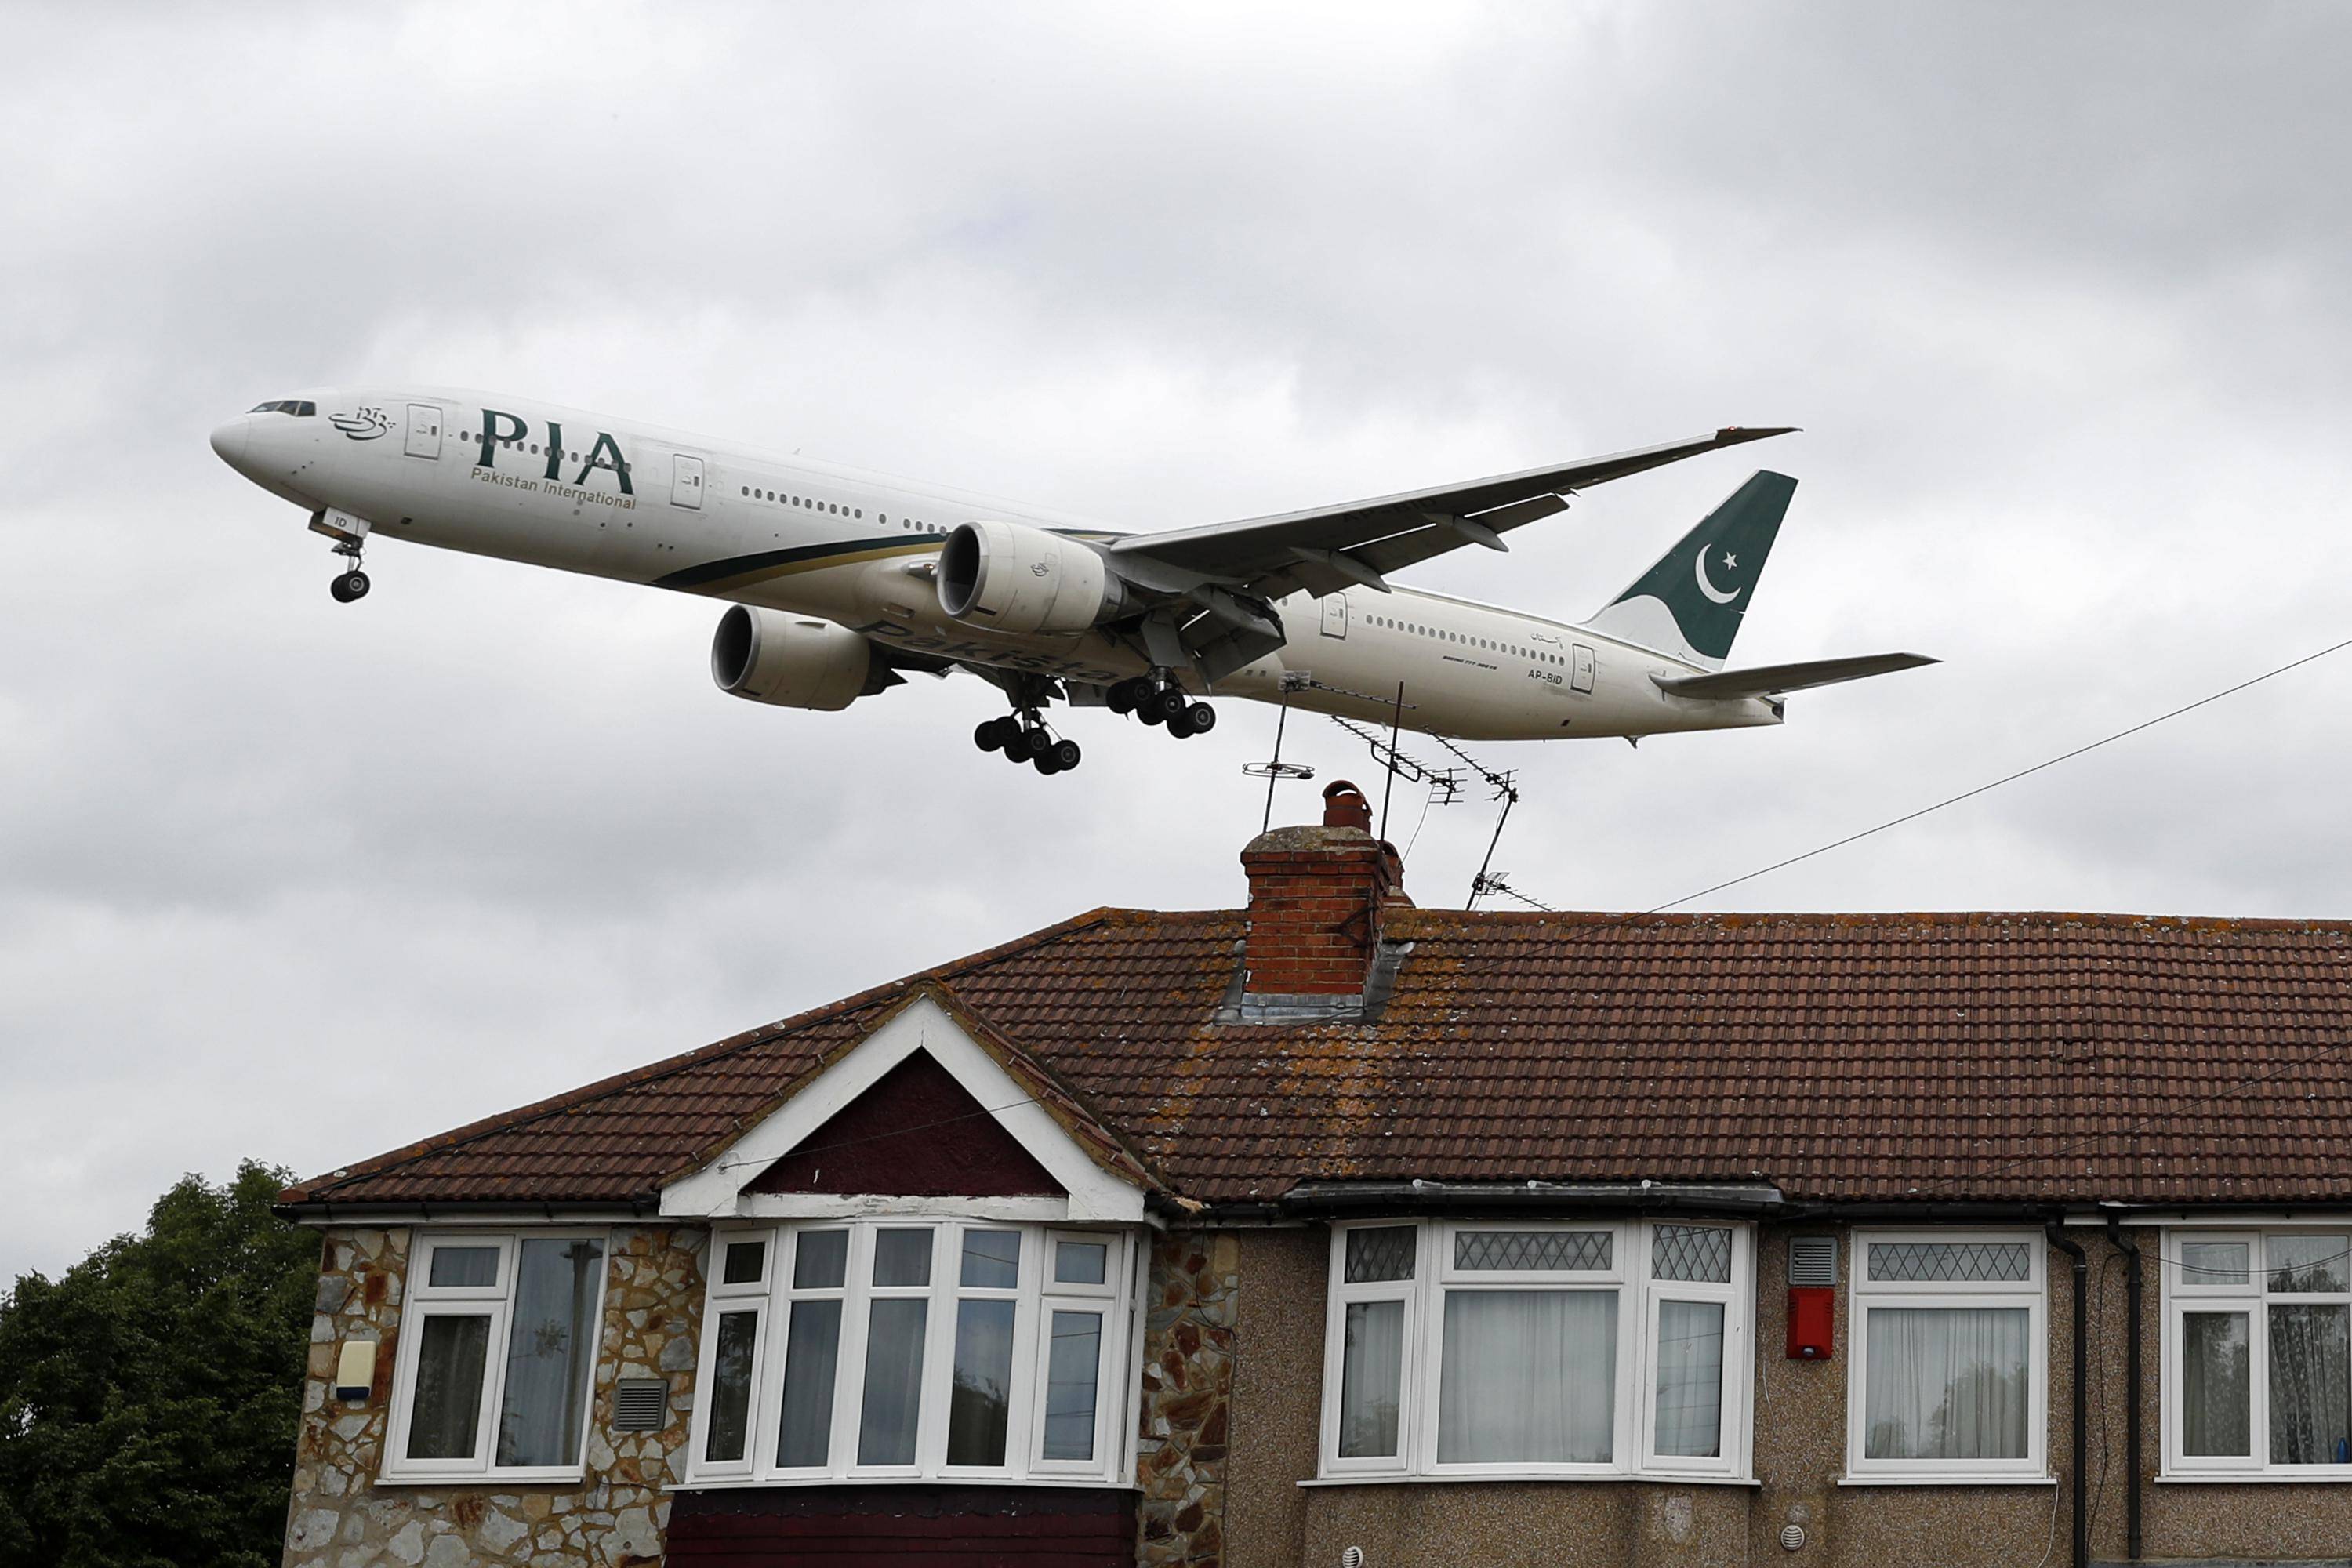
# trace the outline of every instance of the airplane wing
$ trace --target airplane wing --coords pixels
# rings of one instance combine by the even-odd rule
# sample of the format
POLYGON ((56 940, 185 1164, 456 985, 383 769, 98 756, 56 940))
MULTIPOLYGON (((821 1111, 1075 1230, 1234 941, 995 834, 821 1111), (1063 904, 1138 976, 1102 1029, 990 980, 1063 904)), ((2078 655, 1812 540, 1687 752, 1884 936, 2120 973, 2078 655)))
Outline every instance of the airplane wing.
POLYGON ((1385 591, 1384 574, 1470 543, 1507 550, 1500 534, 1564 509, 1571 492, 1717 449, 1790 432, 1795 427, 1729 427, 1691 439, 1463 483, 1282 514, 1124 539, 1110 546, 1111 558, 1126 576, 1163 592, 1184 593, 1208 582, 1272 599, 1302 589, 1318 596, 1356 584, 1385 591))
POLYGON ((1655 685, 1670 695, 1704 700, 1733 700, 1778 695, 1940 662, 1927 656, 1899 652, 1736 669, 1687 677, 1653 677, 1655 685))

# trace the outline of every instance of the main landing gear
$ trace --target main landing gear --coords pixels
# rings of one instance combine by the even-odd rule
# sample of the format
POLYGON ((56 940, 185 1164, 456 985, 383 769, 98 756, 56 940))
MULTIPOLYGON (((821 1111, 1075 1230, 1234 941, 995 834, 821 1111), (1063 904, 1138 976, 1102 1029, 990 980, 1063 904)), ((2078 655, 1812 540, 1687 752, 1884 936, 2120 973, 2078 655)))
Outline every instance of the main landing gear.
POLYGON ((1106 704, 1115 712, 1132 715, 1147 724, 1163 726, 1171 735, 1180 739, 1208 732, 1216 723, 1216 710, 1206 702, 1194 700, 1171 680, 1157 676, 1137 678, 1110 686, 1106 694, 1106 704))
POLYGON ((1014 763, 1028 762, 1039 773, 1049 776, 1076 768, 1083 757, 1077 742, 1055 737, 1045 726, 1038 710, 1032 708, 980 724, 974 731, 974 742, 983 751, 998 752, 1014 763))

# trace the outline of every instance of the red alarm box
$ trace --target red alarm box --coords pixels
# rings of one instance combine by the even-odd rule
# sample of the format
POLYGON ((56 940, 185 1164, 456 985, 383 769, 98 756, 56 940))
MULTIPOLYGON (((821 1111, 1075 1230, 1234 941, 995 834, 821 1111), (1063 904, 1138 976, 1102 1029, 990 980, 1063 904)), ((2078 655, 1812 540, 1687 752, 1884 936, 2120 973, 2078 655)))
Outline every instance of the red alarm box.
POLYGON ((1787 1329, 1787 1356, 1791 1359, 1825 1360, 1832 1356, 1834 1338, 1834 1289, 1827 1287, 1790 1287, 1788 1291, 1787 1329))

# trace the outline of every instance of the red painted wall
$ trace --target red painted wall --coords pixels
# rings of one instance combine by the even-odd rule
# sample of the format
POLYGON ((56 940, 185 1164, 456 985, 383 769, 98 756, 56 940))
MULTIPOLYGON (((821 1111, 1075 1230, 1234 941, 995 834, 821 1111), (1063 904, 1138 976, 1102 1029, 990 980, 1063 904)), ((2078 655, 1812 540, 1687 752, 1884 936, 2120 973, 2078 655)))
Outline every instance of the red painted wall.
POLYGON ((1065 1190, 934 1058, 919 1050, 899 1064, 748 1185, 751 1193, 948 1196, 1061 1195, 1065 1190))
POLYGON ((903 1486, 722 1489, 677 1493, 673 1505, 666 1562, 706 1568, 887 1568, 902 1563, 931 1568, 1130 1568, 1135 1560, 1135 1494, 1131 1489, 908 1485, 903 1486))

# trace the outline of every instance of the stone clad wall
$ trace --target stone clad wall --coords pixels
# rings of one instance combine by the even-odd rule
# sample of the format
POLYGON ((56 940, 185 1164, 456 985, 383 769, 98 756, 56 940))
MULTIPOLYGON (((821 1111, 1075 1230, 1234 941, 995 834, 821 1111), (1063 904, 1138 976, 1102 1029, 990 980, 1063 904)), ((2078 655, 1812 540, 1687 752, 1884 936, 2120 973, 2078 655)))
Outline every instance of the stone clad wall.
POLYGON ((1238 1247, 1230 1235, 1173 1233, 1155 1238, 1150 1270, 1139 1402, 1138 1562, 1144 1568, 1181 1564, 1222 1568, 1225 1561, 1225 1484, 1238 1282, 1238 1247))
POLYGON ((670 1507, 664 1489, 681 1468, 692 1407, 706 1231, 655 1226, 610 1228, 606 1295, 583 1483, 559 1485, 375 1485, 386 1433, 411 1233, 404 1228, 337 1227, 326 1230, 285 1554, 285 1568, 460 1568, 473 1563, 558 1564, 616 1568, 659 1563, 670 1507), (670 1383, 669 1423, 657 1434, 613 1432, 612 1391, 616 1378, 663 1376, 670 1383), (363 1405, 335 1402, 331 1386, 340 1346, 352 1339, 380 1342, 374 1384, 363 1405))

